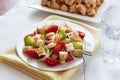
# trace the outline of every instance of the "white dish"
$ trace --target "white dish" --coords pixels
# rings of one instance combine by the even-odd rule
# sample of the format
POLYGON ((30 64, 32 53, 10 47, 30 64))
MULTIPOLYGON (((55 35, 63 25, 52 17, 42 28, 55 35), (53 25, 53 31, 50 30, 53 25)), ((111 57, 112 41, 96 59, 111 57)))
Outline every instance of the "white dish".
POLYGON ((70 12, 65 12, 58 10, 53 9, 45 7, 40 5, 41 4, 41 0, 40 0, 38 1, 37 1, 29 6, 29 7, 41 10, 42 11, 44 11, 57 14, 66 16, 75 18, 88 21, 98 23, 100 22, 102 17, 103 13, 107 10, 109 2, 108 0, 105 0, 99 9, 96 15, 97 16, 91 17, 87 16, 83 16, 79 14, 69 13, 70 12))
POLYGON ((36 24, 30 29, 29 29, 22 34, 19 38, 17 42, 16 47, 19 57, 26 63, 31 66, 39 69, 53 71, 60 71, 70 69, 75 67, 82 63, 83 63, 83 59, 82 58, 78 58, 72 61, 68 62, 67 62, 64 64, 59 65, 52 67, 48 67, 50 66, 45 65, 45 63, 40 62, 34 59, 32 59, 24 54, 23 51, 24 43, 24 39, 25 35, 32 33, 36 28, 44 25, 49 25, 53 23, 57 24, 55 25, 60 25, 66 23, 67 23, 67 25, 71 27, 73 30, 78 31, 78 30, 83 31, 86 35, 84 39, 86 41, 90 43, 91 44, 91 48, 93 51, 94 47, 94 39, 90 32, 87 30, 83 28, 83 27, 73 23, 65 21, 57 20, 52 20, 50 21, 44 21, 40 23, 36 24))

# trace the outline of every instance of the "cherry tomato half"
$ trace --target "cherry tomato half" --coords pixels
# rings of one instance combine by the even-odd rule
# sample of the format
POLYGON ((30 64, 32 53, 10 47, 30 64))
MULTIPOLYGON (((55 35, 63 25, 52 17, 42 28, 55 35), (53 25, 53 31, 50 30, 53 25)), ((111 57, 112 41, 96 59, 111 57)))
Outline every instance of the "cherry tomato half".
POLYGON ((69 52, 66 59, 66 62, 68 62, 72 60, 73 60, 73 58, 71 54, 69 52))
POLYGON ((59 51, 63 51, 66 47, 65 46, 65 42, 61 41, 60 43, 59 41, 53 50, 53 54, 59 54, 59 51))
POLYGON ((45 29, 45 33, 49 33, 52 32, 56 33, 58 29, 58 26, 56 25, 53 25, 49 26, 49 27, 45 29))
POLYGON ((39 58, 39 56, 34 49, 29 49, 25 51, 27 52, 26 53, 32 58, 40 59, 39 58))
POLYGON ((49 66, 55 66, 59 64, 60 63, 59 60, 55 59, 51 57, 47 57, 49 58, 46 58, 45 63, 49 66))
POLYGON ((80 31, 78 31, 78 34, 81 39, 84 39, 85 35, 86 34, 80 31))

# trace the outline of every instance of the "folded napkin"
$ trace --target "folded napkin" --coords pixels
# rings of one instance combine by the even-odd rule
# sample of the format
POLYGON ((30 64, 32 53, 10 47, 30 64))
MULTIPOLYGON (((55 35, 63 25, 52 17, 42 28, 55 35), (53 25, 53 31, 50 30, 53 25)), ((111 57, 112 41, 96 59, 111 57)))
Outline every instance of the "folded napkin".
MULTIPOLYGON (((1 61, 6 63, 15 68, 33 77, 37 80, 70 80, 70 79, 74 74, 74 73, 80 69, 81 66, 82 68, 82 64, 74 68, 68 70, 62 71, 48 71, 42 70, 32 67, 28 65, 23 61, 21 60, 19 56, 18 56, 16 51, 15 48, 16 47, 14 47, 10 49, 4 53, 5 54, 0 55, 0 59, 1 61)), ((70 21, 82 26, 90 31, 93 36, 95 40, 95 47, 94 51, 99 47, 100 37, 100 30, 85 24, 83 24, 83 23, 68 19, 58 16, 54 15, 51 15, 49 16, 43 21, 48 20, 63 20, 70 21)))

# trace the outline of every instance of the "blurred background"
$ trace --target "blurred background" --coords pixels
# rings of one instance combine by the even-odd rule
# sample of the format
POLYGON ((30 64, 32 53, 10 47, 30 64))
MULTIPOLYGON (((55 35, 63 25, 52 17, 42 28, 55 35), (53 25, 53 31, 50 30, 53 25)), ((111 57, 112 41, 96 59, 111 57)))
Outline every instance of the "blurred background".
POLYGON ((16 5, 18 1, 21 1, 19 0, 0 0, 0 16, 7 12, 9 10, 16 5))

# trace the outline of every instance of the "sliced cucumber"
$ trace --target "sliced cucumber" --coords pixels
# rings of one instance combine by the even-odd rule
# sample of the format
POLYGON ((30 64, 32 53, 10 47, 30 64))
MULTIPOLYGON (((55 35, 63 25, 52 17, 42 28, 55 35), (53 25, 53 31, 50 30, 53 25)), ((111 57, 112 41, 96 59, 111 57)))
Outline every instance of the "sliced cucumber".
POLYGON ((27 35, 24 39, 24 42, 25 46, 35 46, 35 41, 32 37, 28 35, 28 37, 27 35))
POLYGON ((75 49, 79 49, 83 50, 83 44, 80 42, 73 42, 73 45, 75 49))

